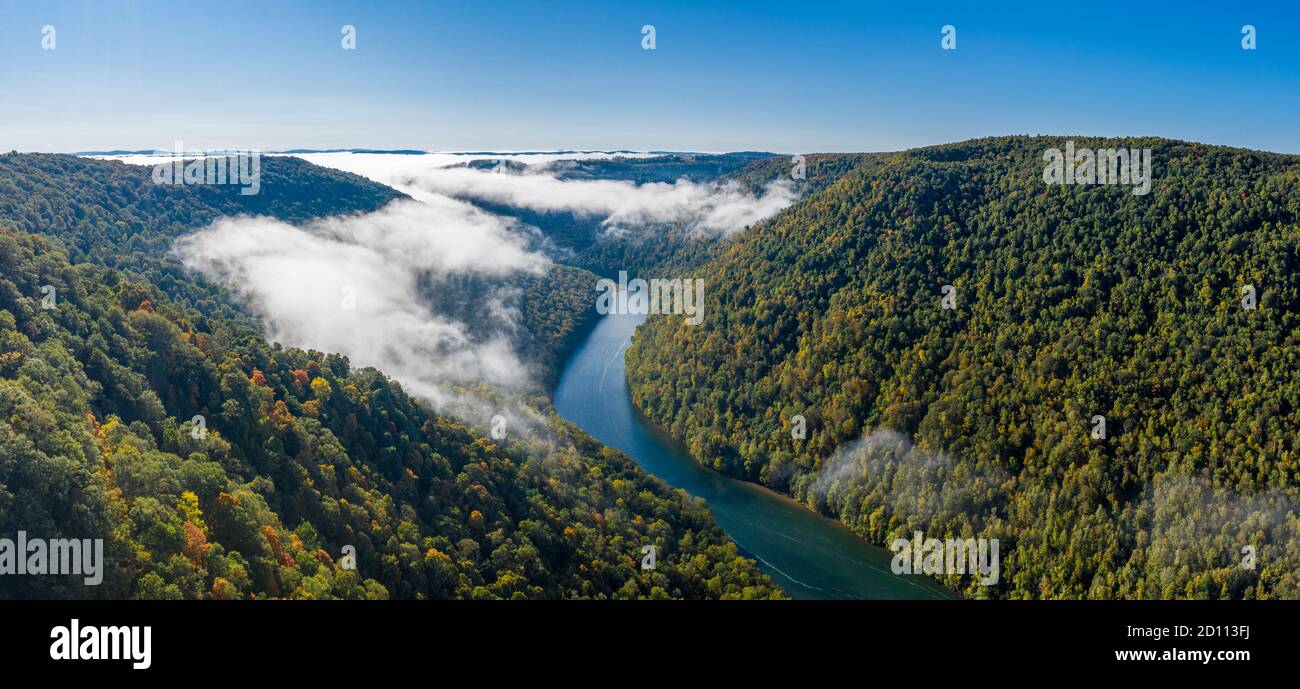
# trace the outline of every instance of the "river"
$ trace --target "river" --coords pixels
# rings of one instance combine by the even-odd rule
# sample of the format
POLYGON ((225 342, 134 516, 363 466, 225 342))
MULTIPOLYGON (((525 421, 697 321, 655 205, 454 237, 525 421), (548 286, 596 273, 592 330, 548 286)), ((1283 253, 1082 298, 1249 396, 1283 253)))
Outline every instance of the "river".
POLYGON ((725 476, 702 466, 633 408, 625 376, 623 355, 644 315, 612 315, 602 317, 563 367, 552 399, 559 414, 604 444, 626 453, 650 474, 707 502, 720 526, 790 597, 804 599, 951 599, 953 595, 929 577, 891 573, 892 552, 863 541, 838 522, 816 514, 796 502, 757 485, 725 476))

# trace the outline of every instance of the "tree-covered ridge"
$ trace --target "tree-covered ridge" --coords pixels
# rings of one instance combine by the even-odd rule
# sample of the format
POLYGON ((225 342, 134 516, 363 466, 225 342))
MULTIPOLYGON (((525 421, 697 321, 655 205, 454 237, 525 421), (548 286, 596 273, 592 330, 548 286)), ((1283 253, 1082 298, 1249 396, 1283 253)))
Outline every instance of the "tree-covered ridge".
POLYGON ((520 313, 524 328, 518 347, 540 371, 539 380, 541 390, 549 390, 565 358, 588 332, 596 317, 592 290, 599 278, 589 271, 571 266, 557 264, 541 277, 528 276, 521 281, 520 313))
POLYGON ((970 578, 948 577, 944 582, 977 597, 1300 597, 1300 382, 1297 378, 1300 241, 1300 158, 1157 139, 1074 139, 1077 147, 1153 148, 1156 178, 1149 196, 1135 196, 1128 185, 1045 186, 1043 153, 1066 139, 1007 136, 880 156, 749 232, 700 269, 709 278, 704 324, 686 327, 679 318, 654 318, 639 331, 627 359, 635 404, 686 443, 703 463, 789 493, 878 543, 921 529, 930 537, 979 536, 1001 539, 1003 579, 993 590, 974 586, 970 578), (809 419, 805 442, 790 436, 795 414, 809 419), (955 286, 956 309, 941 308, 944 285, 955 286), (1257 290, 1257 309, 1242 308, 1245 286, 1257 290), (1091 438, 1098 414, 1106 419, 1106 439, 1091 438), (1255 568, 1242 567, 1246 545, 1255 549, 1255 568), (895 430, 917 442, 915 447, 886 431, 895 430))
MULTIPOLYGON (((261 182, 258 194, 242 195, 238 185, 161 185, 153 183, 151 167, 66 155, 42 154, 0 154, 0 223, 16 230, 54 237, 74 263, 88 262, 121 269, 203 313, 254 327, 253 317, 224 290, 185 268, 171 250, 174 240, 225 216, 262 215, 296 225, 332 216, 372 212, 406 195, 354 174, 321 167, 293 157, 263 156, 260 165, 261 182)), ((596 277, 568 266, 557 266, 543 276, 522 276, 517 279, 523 323, 515 344, 536 365, 548 370, 593 315, 588 292, 596 277)))
POLYGON ((292 157, 263 156, 260 163, 261 184, 258 194, 243 195, 238 185, 162 185, 152 182, 152 167, 59 154, 0 154, 0 223, 14 230, 56 237, 74 263, 91 262, 139 274, 171 295, 207 312, 225 303, 218 290, 186 272, 181 263, 169 254, 172 240, 207 225, 219 217, 245 214, 271 216, 286 222, 299 223, 330 216, 373 211, 404 195, 392 189, 352 174, 320 167, 292 157))
POLYGON ((244 195, 238 185, 173 185, 153 183, 151 167, 61 154, 14 154, 0 155, 0 215, 15 229, 56 236, 67 241, 72 259, 81 260, 89 255, 121 254, 122 242, 135 241, 152 248, 224 215, 265 215, 296 223, 340 214, 371 211, 405 195, 354 174, 316 166, 296 157, 264 156, 260 159, 261 182, 258 194, 244 195))
POLYGON ((784 181, 792 184, 803 197, 822 190, 842 177, 865 164, 883 158, 885 154, 851 153, 814 153, 795 156, 783 156, 757 160, 727 175, 726 179, 739 183, 752 193, 759 191, 766 185, 775 181, 784 181))
POLYGON ((44 538, 105 538, 105 579, 99 587, 84 587, 78 577, 0 577, 0 597, 294 598, 757 597, 781 595, 712 522, 707 510, 559 420, 534 438, 495 442, 428 410, 376 370, 355 370, 340 356, 268 346, 257 335, 174 303, 154 286, 101 266, 71 263, 47 238, 0 230, 0 533, 26 532, 44 538), (656 570, 639 569, 645 544, 658 547, 656 570), (347 544, 356 548, 355 570, 341 566, 347 544), (43 308, 44 286, 55 288, 54 308, 43 308), (202 415, 207 434, 195 432, 194 417, 202 415))

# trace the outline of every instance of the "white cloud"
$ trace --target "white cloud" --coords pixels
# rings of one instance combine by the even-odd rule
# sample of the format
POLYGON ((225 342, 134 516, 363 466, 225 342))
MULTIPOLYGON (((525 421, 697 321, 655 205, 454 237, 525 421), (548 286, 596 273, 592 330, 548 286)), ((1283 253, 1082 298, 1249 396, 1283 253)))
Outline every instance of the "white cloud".
POLYGON ((411 391, 438 403, 453 401, 451 386, 485 382, 495 387, 514 388, 528 381, 528 369, 512 348, 517 315, 510 303, 515 291, 504 279, 519 274, 541 274, 550 264, 544 256, 528 251, 509 221, 446 198, 429 203, 399 200, 374 213, 332 218, 297 227, 264 217, 222 218, 203 230, 178 241, 175 250, 188 267, 242 294, 264 316, 269 338, 287 345, 342 353, 359 366, 373 366, 401 381, 411 391), (438 290, 465 289, 467 278, 473 293, 454 296, 453 302, 471 302, 470 313, 435 312, 430 305, 441 300, 438 290))
POLYGON ((445 168, 410 173, 406 185, 441 195, 475 199, 545 212, 567 211, 586 216, 600 216, 607 227, 622 228, 671 224, 692 226, 708 232, 730 234, 774 214, 795 201, 795 193, 786 185, 771 185, 765 194, 757 196, 746 193, 736 184, 697 184, 683 179, 673 183, 648 183, 639 185, 622 180, 562 180, 542 171, 522 174, 499 173, 467 168, 445 168))
POLYGON ((671 183, 638 184, 620 180, 573 180, 556 178, 551 167, 564 160, 610 158, 613 154, 597 153, 571 154, 495 154, 483 155, 449 154, 403 155, 329 153, 302 155, 310 162, 359 174, 425 200, 434 195, 479 200, 544 212, 572 212, 583 216, 603 218, 603 224, 612 230, 651 228, 669 224, 688 226, 710 234, 731 234, 771 216, 795 202, 798 196, 788 183, 772 183, 759 195, 750 194, 734 183, 694 183, 684 179, 671 183), (474 160, 501 159, 527 164, 527 171, 517 174, 454 166, 474 160))
MULTIPOLYGON (((562 211, 600 218, 613 235, 631 229, 654 229, 667 224, 687 226, 709 234, 729 235, 773 215, 796 201, 798 196, 789 183, 770 183, 761 194, 750 194, 734 183, 694 183, 684 179, 671 183, 636 183, 618 180, 559 179, 553 172, 566 161, 654 157, 651 153, 585 151, 581 152, 518 152, 391 154, 338 152, 294 154, 314 164, 358 174, 402 191, 418 199, 431 202, 438 196, 481 200, 544 212, 562 211), (524 174, 508 174, 458 166, 477 160, 507 160, 528 166, 524 174)), ((102 157, 142 165, 168 161, 166 157, 135 155, 102 157)))

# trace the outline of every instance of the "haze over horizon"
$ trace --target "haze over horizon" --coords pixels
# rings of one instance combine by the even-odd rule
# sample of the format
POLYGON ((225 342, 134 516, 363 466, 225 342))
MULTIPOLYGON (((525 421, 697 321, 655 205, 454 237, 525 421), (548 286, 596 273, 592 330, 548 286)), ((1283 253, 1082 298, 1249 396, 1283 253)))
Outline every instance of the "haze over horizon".
POLYGON ((562 7, 510 3, 398 7, 339 1, 165 5, 63 0, 39 5, 7 4, 0 10, 0 86, 8 96, 0 149, 59 152, 170 148, 177 139, 194 148, 495 150, 890 151, 998 135, 1154 136, 1281 152, 1300 152, 1300 132, 1293 123, 1300 92, 1293 78, 1300 61, 1292 36, 1300 11, 1286 2, 1240 3, 1225 7, 1053 7, 1019 1, 996 7, 958 2, 917 10, 874 3, 834 3, 804 8, 759 1, 744 10, 715 3, 569 3, 562 7), (1257 49, 1242 49, 1242 27, 1256 27, 1257 49), (941 49, 944 26, 955 27, 956 50, 941 49), (643 49, 643 26, 655 26, 655 49, 643 49), (355 50, 344 49, 342 30, 355 28, 355 50), (47 49, 45 27, 52 27, 54 44, 47 49))

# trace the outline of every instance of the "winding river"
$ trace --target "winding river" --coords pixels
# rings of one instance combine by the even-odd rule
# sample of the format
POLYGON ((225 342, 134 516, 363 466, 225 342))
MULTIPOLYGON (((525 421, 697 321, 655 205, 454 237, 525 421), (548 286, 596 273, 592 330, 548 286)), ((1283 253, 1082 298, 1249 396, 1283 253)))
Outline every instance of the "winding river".
POLYGON ((649 473, 706 501, 722 529, 792 597, 814 599, 939 599, 954 596, 928 577, 895 575, 890 571, 891 552, 863 541, 838 522, 819 516, 796 502, 754 484, 733 479, 702 466, 633 409, 624 372, 624 353, 644 315, 612 315, 602 317, 563 367, 554 394, 554 405, 560 414, 604 444, 625 452, 649 473))

